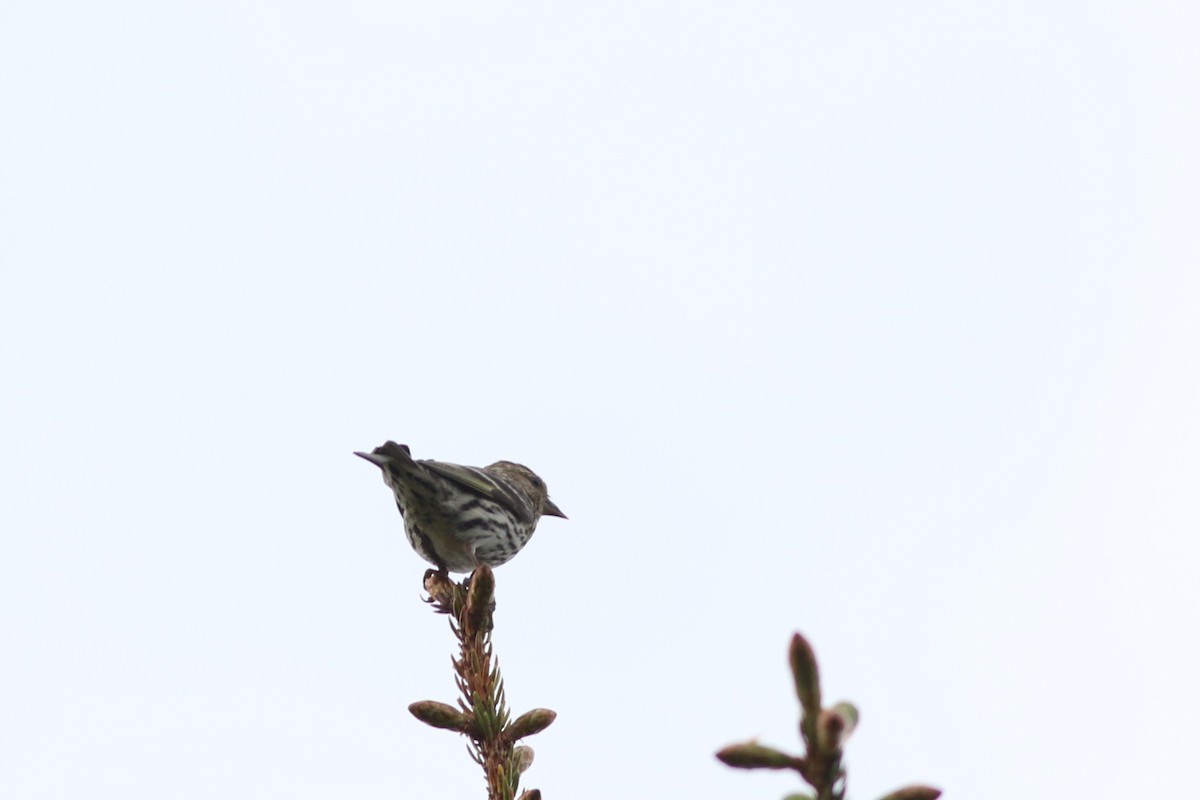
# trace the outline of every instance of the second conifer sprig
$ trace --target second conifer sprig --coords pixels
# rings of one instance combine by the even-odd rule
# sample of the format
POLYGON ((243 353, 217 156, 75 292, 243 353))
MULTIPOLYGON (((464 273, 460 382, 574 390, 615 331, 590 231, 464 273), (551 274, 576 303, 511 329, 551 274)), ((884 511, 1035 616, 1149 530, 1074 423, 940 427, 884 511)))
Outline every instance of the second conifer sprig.
MULTIPOLYGON (((717 753, 717 758, 729 766, 744 769, 790 769, 795 771, 816 791, 815 795, 798 793, 790 795, 784 800, 844 800, 846 787, 846 772, 842 762, 844 744, 858 723, 858 710, 851 703, 841 702, 829 708, 822 708, 819 674, 814 653, 806 639, 797 632, 789 645, 789 661, 797 697, 801 705, 800 734, 805 747, 804 755, 791 755, 753 741, 728 746, 717 753)), ((928 786, 913 785, 888 794, 883 800, 937 800, 942 791, 928 786)))

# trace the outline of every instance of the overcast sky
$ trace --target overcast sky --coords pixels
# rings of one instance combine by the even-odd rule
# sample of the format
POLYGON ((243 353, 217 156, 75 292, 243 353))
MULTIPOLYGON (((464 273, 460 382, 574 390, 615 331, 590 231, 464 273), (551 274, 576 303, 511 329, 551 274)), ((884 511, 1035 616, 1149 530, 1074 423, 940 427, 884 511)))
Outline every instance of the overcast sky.
POLYGON ((395 438, 418 456, 474 465, 514 459, 537 470, 570 520, 546 519, 519 558, 498 569, 497 648, 514 711, 550 706, 559 722, 530 742, 538 756, 526 779, 550 800, 777 798, 799 786, 789 775, 733 772, 711 754, 749 736, 789 749, 798 746, 785 647, 796 629, 814 642, 829 700, 854 700, 863 716, 846 754, 854 800, 920 780, 973 800, 1187 796, 1195 787, 1200 540, 1200 98, 1199 12, 1184 2, 855 3, 3 2, 0 23, 0 797, 145 800, 484 797, 483 780, 458 737, 420 725, 405 710, 416 699, 454 700, 451 632, 420 600, 423 569, 376 469, 350 454, 395 438))

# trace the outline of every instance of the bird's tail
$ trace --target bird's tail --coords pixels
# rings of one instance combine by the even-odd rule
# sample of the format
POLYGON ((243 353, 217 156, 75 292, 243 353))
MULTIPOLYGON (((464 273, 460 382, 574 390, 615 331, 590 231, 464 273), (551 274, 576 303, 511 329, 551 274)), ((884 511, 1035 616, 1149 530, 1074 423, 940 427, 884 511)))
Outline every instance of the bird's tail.
POLYGON ((391 459, 402 461, 412 461, 411 454, 409 446, 402 444, 398 444, 390 440, 383 445, 372 451, 376 454, 383 455, 391 459))
POLYGON ((409 447, 389 440, 383 445, 376 448, 370 453, 356 451, 355 454, 385 470, 390 465, 394 468, 404 469, 414 464, 409 447))

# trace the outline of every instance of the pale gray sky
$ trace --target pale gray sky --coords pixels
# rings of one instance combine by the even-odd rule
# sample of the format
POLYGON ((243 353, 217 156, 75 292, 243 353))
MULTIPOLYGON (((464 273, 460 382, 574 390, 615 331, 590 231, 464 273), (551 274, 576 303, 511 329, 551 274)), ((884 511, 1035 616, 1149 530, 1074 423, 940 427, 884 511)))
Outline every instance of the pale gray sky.
POLYGON ((797 786, 789 777, 729 771, 711 753, 747 736, 794 748, 796 714, 783 654, 792 630, 805 631, 818 650, 829 698, 856 701, 863 719, 848 749, 851 796, 864 800, 918 780, 974 800, 1182 796, 1193 789, 1200 691, 1195 681, 1200 574, 1200 245, 1199 12, 1186 3, 406 3, 6 3, 0 11, 0 454, 0 797, 30 799, 483 797, 482 780, 457 737, 418 724, 405 709, 415 699, 453 699, 450 631, 418 598, 423 570, 376 470, 350 454, 394 438, 420 456, 477 465, 505 458, 533 466, 571 520, 546 520, 528 549, 498 572, 498 650, 514 707, 557 709, 526 782, 555 798, 776 798, 797 786))

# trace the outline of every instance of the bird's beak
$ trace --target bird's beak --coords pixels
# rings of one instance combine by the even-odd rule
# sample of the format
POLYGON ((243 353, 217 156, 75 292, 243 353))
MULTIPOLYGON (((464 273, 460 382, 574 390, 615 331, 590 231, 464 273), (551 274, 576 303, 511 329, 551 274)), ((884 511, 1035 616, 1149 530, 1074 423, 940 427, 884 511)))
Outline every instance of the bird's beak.
POLYGON ((568 517, 552 502, 547 498, 543 504, 542 515, 556 516, 565 519, 568 517))
POLYGON ((382 469, 387 465, 388 460, 385 456, 369 453, 355 451, 354 454, 368 461, 382 469))

